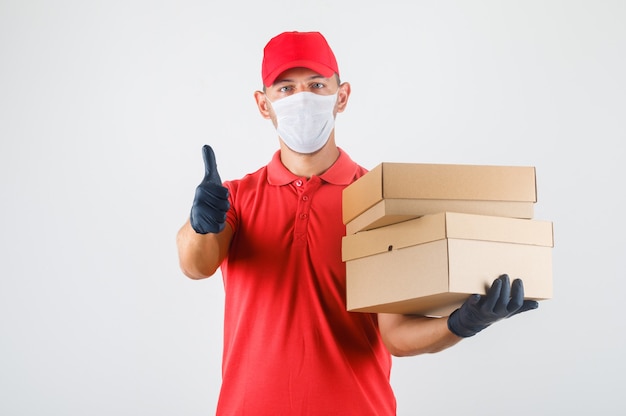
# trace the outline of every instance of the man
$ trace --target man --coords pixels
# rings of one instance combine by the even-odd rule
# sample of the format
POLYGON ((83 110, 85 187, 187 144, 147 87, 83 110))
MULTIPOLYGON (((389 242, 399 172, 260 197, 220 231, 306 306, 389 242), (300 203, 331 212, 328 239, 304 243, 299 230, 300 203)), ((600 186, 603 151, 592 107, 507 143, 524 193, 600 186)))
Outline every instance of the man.
POLYGON ((367 172, 336 145, 334 126, 336 114, 345 111, 351 91, 348 82, 341 83, 336 58, 322 34, 315 32, 285 32, 271 39, 265 47, 262 68, 263 91, 257 91, 254 95, 260 114, 276 126, 280 147, 269 164, 239 180, 221 182, 212 148, 204 146, 205 177, 197 189, 189 220, 180 229, 177 239, 181 269, 192 279, 211 277, 220 266, 225 286, 225 309, 223 375, 217 415, 395 415, 396 403, 389 382, 392 355, 407 356, 441 351, 478 332, 496 321, 537 306, 537 302, 523 301, 523 285, 519 279, 511 283, 506 275, 497 278, 488 294, 472 296, 448 318, 433 318, 387 314, 349 313, 345 306, 345 266, 341 260, 341 239, 345 232, 341 214, 341 191, 367 172))

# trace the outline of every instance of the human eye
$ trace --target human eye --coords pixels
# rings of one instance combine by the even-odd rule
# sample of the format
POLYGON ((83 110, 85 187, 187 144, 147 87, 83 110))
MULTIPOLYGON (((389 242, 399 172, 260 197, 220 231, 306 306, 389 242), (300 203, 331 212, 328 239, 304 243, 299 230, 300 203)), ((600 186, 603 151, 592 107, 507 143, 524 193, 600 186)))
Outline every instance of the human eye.
POLYGON ((311 87, 314 89, 323 89, 326 85, 324 83, 320 82, 314 82, 311 87))

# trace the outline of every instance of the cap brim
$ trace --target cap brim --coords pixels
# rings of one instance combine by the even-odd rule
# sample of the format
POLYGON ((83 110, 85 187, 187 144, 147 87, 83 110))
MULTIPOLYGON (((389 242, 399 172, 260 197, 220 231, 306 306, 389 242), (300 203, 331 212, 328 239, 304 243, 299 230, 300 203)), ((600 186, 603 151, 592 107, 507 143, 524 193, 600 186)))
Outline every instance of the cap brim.
POLYGON ((332 77, 335 73, 333 69, 325 65, 315 62, 308 60, 295 60, 281 65, 277 67, 266 76, 263 81, 264 85, 268 87, 272 85, 280 75, 280 74, 289 69, 301 67, 310 69, 316 72, 326 78, 332 77))

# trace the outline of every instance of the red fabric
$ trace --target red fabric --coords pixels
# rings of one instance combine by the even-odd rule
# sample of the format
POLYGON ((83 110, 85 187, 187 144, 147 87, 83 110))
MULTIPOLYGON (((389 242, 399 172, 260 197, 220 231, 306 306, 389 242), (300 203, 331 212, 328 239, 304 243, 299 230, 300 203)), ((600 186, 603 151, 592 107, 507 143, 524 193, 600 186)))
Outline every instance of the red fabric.
POLYGON ((264 55, 262 65, 262 78, 265 86, 270 87, 280 74, 290 68, 305 67, 317 72, 328 79, 335 74, 339 75, 338 65, 334 54, 323 35, 318 32, 295 32, 285 32, 271 39, 264 48, 264 55))
POLYGON ((289 416, 300 415, 395 415, 395 399, 389 383, 391 356, 381 342, 375 314, 348 313, 345 304, 345 265, 341 260, 341 238, 346 233, 341 218, 341 191, 349 184, 366 172, 342 151, 336 163, 323 175, 306 180, 290 173, 281 163, 278 151, 269 165, 239 180, 227 182, 231 197, 231 207, 227 220, 235 231, 229 254, 222 267, 226 295, 222 386, 217 415, 289 416))

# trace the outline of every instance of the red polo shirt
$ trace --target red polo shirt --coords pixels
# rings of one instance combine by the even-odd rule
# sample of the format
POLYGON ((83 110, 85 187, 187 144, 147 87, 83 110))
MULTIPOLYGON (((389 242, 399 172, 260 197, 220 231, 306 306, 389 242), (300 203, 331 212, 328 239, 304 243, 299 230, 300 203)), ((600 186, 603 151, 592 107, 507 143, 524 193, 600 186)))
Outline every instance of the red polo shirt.
POLYGON ((366 172, 340 149, 340 157, 325 174, 308 179, 296 176, 283 167, 278 151, 268 165, 242 179, 224 183, 230 190, 231 206, 227 220, 235 232, 228 256, 221 267, 225 288, 225 316, 222 386, 217 415, 288 416, 313 415, 395 415, 395 399, 389 383, 391 358, 379 335, 376 314, 347 313, 345 302, 345 265, 341 260, 341 239, 345 234, 341 210, 341 195, 344 188, 366 172))

